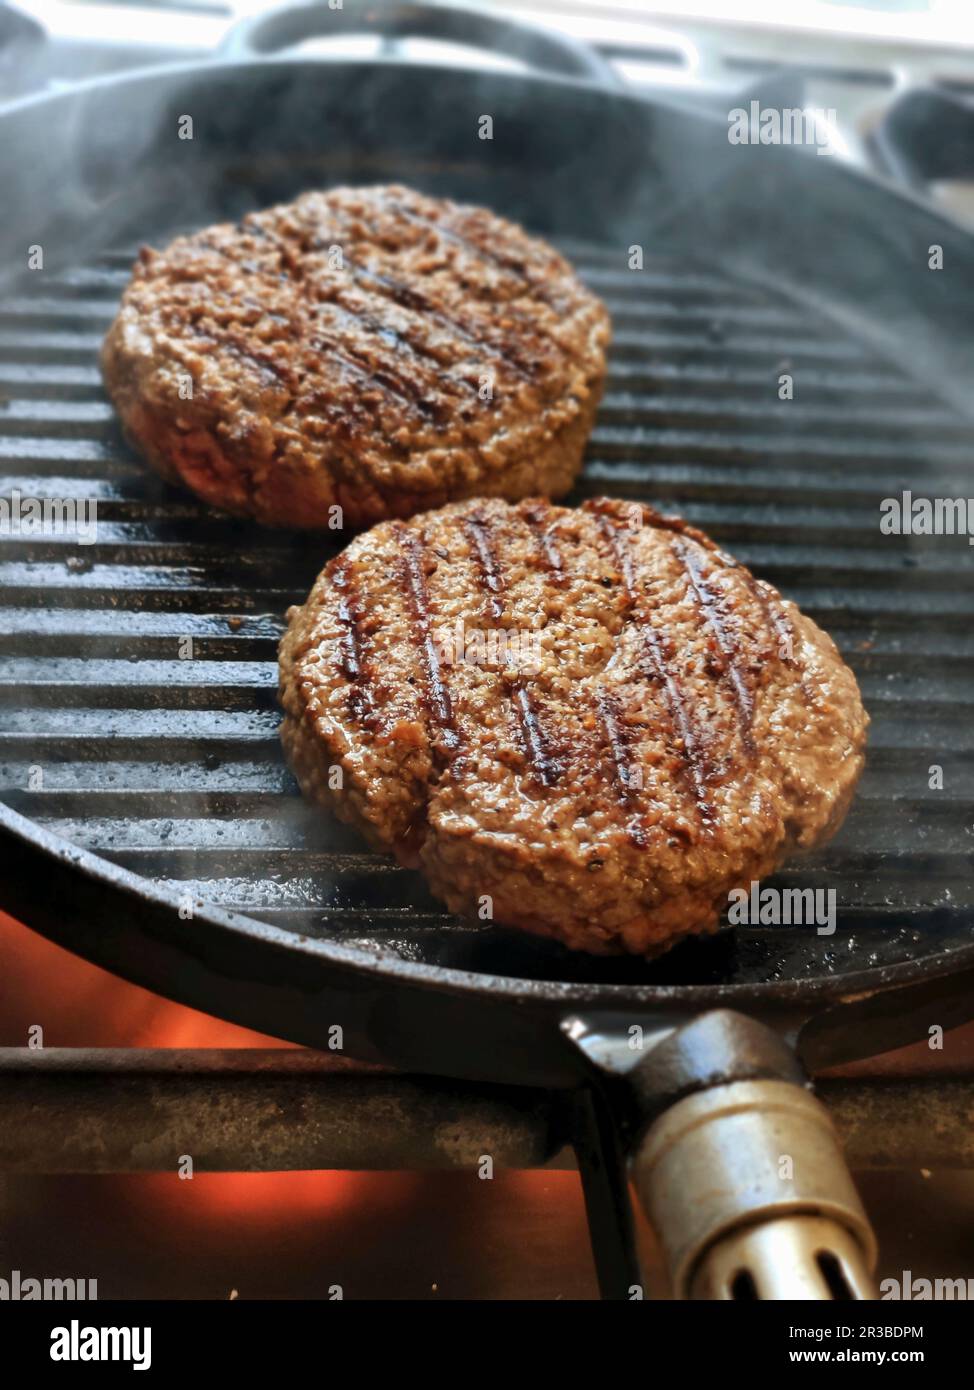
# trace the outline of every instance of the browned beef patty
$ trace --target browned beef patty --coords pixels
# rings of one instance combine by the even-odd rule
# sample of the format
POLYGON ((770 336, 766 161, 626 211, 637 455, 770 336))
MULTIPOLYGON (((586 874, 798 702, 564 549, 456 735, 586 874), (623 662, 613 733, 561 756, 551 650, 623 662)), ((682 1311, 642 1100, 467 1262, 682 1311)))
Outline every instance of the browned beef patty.
POLYGON ((638 505, 602 499, 572 511, 540 502, 467 501, 402 522, 383 523, 354 540, 321 574, 304 606, 292 609, 280 654, 284 745, 303 790, 406 864, 421 866, 434 893, 454 911, 482 915, 589 951, 652 954, 686 934, 713 930, 732 890, 768 873, 793 849, 817 846, 840 825, 861 772, 867 723, 856 682, 830 638, 793 605, 685 523, 638 505))
POLYGON ((210 504, 275 525, 311 528, 359 526, 476 494, 519 498, 531 493, 561 496, 577 473, 601 392, 610 325, 606 311, 553 249, 491 212, 427 197, 396 186, 311 192, 283 205, 176 240, 164 252, 143 249, 101 353, 104 379, 130 439, 166 478, 183 483, 210 504))

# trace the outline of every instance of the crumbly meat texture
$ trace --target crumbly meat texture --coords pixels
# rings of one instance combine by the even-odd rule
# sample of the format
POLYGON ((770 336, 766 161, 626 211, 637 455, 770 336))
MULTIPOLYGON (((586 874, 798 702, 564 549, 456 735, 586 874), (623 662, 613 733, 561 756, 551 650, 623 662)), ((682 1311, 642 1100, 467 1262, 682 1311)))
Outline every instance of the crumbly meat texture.
POLYGON ((474 914, 489 895, 495 922, 550 936, 588 952, 654 955, 686 934, 713 931, 733 889, 771 872, 792 849, 819 846, 841 824, 861 772, 867 724, 855 679, 828 634, 698 531, 643 506, 600 498, 572 511, 537 500, 464 502, 403 522, 383 523, 353 541, 320 575, 305 605, 291 609, 280 655, 284 747, 304 792, 361 830, 373 845, 424 871, 433 892, 455 912, 474 914))
POLYGON ((560 497, 576 476, 602 390, 610 322, 606 310, 551 247, 491 212, 389 186, 307 193, 295 201, 178 239, 162 252, 143 248, 102 351, 102 374, 129 439, 168 480, 184 484, 209 504, 277 526, 334 529, 339 506, 345 526, 358 527, 473 495, 520 498, 535 492, 560 497))

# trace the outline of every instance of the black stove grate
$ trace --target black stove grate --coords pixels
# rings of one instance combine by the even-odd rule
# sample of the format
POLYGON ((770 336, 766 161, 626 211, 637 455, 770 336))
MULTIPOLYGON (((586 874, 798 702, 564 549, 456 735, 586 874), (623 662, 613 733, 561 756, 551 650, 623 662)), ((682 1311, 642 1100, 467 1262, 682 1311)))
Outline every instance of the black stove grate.
POLYGON ((651 257, 639 274, 619 266, 619 253, 561 243, 613 314, 615 333, 608 385, 577 497, 609 493, 679 510, 793 599, 834 636, 859 678, 873 722, 867 771, 850 818, 833 845, 778 875, 779 885, 836 888, 841 920, 834 938, 817 937, 813 929, 747 928, 681 947, 654 965, 573 957, 555 946, 451 918, 430 898, 420 878, 363 849, 355 836, 304 805, 283 763, 277 739, 276 644, 286 606, 302 599, 333 548, 328 540, 268 532, 213 513, 151 475, 124 445, 99 381, 97 354, 136 249, 117 249, 74 269, 32 276, 0 301, 0 496, 97 498, 98 542, 80 548, 72 538, 0 536, 0 797, 62 836, 163 884, 184 903, 209 902, 310 935, 334 935, 367 951, 525 977, 682 982, 775 980, 902 960, 972 939, 974 897, 973 552, 963 538, 899 538, 879 534, 879 502, 906 489, 925 495, 967 495, 970 425, 829 321, 782 295, 670 256, 651 257), (795 400, 777 400, 778 375, 794 376, 795 400), (944 789, 929 788, 930 765, 944 767, 944 789))

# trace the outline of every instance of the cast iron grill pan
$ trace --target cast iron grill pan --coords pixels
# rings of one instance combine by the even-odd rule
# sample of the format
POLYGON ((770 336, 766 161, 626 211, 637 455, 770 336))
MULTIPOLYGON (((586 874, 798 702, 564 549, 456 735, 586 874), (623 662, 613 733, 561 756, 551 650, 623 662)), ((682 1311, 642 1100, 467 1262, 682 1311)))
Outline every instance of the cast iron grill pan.
MULTIPOLYGON (((63 269, 23 278, 0 297, 0 496, 97 498, 98 542, 81 548, 71 538, 3 536, 0 546, 0 798, 48 830, 135 872, 177 900, 268 921, 296 936, 332 938, 370 955, 523 979, 652 984, 751 984, 804 980, 922 958, 973 941, 974 761, 970 552, 964 538, 891 537, 879 532, 879 501, 909 488, 917 495, 965 495, 970 424, 832 319, 783 293, 674 252, 648 255, 642 273, 627 270, 623 248, 555 239, 614 317, 614 338, 605 397, 573 500, 605 493, 677 510, 775 585, 832 634, 858 677, 872 722, 866 773, 847 823, 830 847, 786 866, 775 885, 836 890, 839 921, 831 938, 807 927, 751 926, 686 943, 656 963, 594 960, 541 941, 451 917, 429 896, 420 877, 367 850, 353 834, 303 803, 277 742, 276 645, 287 605, 301 600, 336 545, 327 538, 272 532, 220 515, 155 478, 125 445, 100 382, 96 356, 140 243, 129 239, 63 269), (783 371, 796 377, 795 400, 780 403, 776 386, 783 371), (929 768, 943 766, 944 788, 931 790, 929 768)), ((184 226, 152 230, 159 246, 184 226)))

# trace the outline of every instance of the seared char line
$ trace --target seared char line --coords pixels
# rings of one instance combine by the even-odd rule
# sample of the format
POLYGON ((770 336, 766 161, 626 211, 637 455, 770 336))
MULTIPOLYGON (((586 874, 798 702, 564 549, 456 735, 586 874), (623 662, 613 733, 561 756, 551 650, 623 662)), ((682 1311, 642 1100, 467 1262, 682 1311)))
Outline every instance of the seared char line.
MULTIPOLYGON (((374 367, 365 356, 348 346, 347 339, 330 333, 319 325, 314 331, 330 361, 339 363, 359 379, 372 382, 398 403, 428 419, 441 420, 442 412, 424 398, 424 391, 409 379, 396 372, 386 359, 381 369, 374 367)), ((227 345, 239 356, 267 370, 293 391, 296 381, 296 374, 280 365, 270 353, 256 348, 246 335, 224 327, 217 336, 217 340, 227 345)), ((332 304, 337 310, 378 334, 375 325, 364 322, 361 316, 339 304, 332 304)), ((199 333, 194 324, 190 328, 199 333)))
MULTIPOLYGON (((451 376, 445 372, 443 360, 408 333, 393 328, 372 312, 349 305, 342 295, 341 288, 337 286, 334 295, 322 300, 337 309, 345 316, 381 340, 387 347, 392 346, 397 354, 405 353, 418 364, 424 364, 429 369, 424 389, 433 393, 439 390, 451 395, 466 406, 472 399, 479 400, 479 385, 463 376, 451 376)), ((449 355, 454 356, 451 343, 449 355)), ((380 305, 386 301, 380 296, 380 305)))
POLYGON ((387 396, 426 419, 437 419, 440 415, 431 404, 423 399, 422 393, 396 373, 385 368, 379 369, 372 366, 367 357, 346 346, 344 352, 338 345, 344 340, 338 335, 330 334, 319 325, 316 329, 316 347, 319 341, 325 345, 330 361, 339 363, 350 370, 365 382, 375 383, 387 396))
POLYGON ((425 548, 412 531, 401 523, 395 523, 393 527, 399 549, 400 563, 398 578, 418 636, 425 681, 426 705, 438 728, 443 745, 452 756, 459 748, 460 740, 455 726, 451 695, 442 675, 439 657, 431 630, 429 598, 424 567, 425 548))
MULTIPOLYGON (((609 693, 603 692, 598 696, 597 705, 602 724, 608 739, 613 762, 614 782, 619 800, 627 806, 634 802, 631 774, 633 759, 631 748, 632 739, 630 731, 624 730, 620 723, 616 702, 609 693)), ((637 847, 644 848, 648 842, 645 829, 640 820, 636 819, 627 824, 627 833, 630 840, 637 847)))
POLYGON ((478 565, 478 572, 482 585, 489 591, 488 604, 491 620, 496 623, 503 617, 504 605, 502 597, 505 585, 491 541, 489 523, 482 512, 477 511, 464 521, 464 528, 477 557, 478 565))
POLYGON ((625 536, 620 533, 620 529, 605 514, 598 514, 599 529, 609 543, 612 559, 621 571, 629 610, 636 608, 639 595, 631 553, 625 536))
POLYGON ((531 767, 545 787, 552 787, 559 782, 563 769, 548 741, 541 725, 536 707, 529 690, 522 682, 515 687, 514 700, 523 736, 525 752, 531 767))
MULTIPOLYGON (((367 293, 382 302, 390 301, 405 309, 446 329, 475 350, 478 355, 504 363, 521 381, 532 382, 535 375, 530 363, 516 354, 510 346, 496 347, 473 329, 469 322, 457 319, 446 313, 415 287, 360 263, 343 254, 342 268, 367 293)), ((270 231, 256 223, 248 225, 248 229, 274 244, 293 278, 298 279, 291 249, 270 231)), ((386 331, 373 315, 366 316, 336 300, 332 301, 356 317, 363 327, 379 336, 386 331)), ((407 345, 416 355, 442 366, 434 356, 420 348, 410 339, 396 333, 397 339, 407 345)), ((311 241, 312 249, 324 251, 327 244, 318 234, 311 241)), ((336 243, 340 244, 340 231, 336 228, 336 243)))
POLYGON ((746 571, 748 588, 761 606, 767 622, 774 630, 778 639, 777 656, 785 665, 798 672, 799 685, 810 704, 814 704, 818 697, 808 680, 805 667, 797 654, 797 635, 793 625, 776 596, 768 592, 768 586, 746 571))
POLYGON ((471 240, 453 227, 415 213, 400 203, 387 200, 387 206, 413 224, 433 230, 471 255, 489 262, 504 271, 524 287, 529 289, 534 297, 547 304, 553 304, 543 286, 528 274, 523 263, 501 256, 480 242, 471 240))
POLYGON ((375 379, 388 378, 402 398, 408 397, 420 411, 440 424, 448 423, 451 417, 450 408, 431 399, 437 390, 446 391, 456 399, 462 398, 465 402, 477 394, 477 388, 471 383, 444 374, 441 363, 430 354, 420 350, 406 337, 388 328, 365 311, 350 306, 337 296, 319 301, 337 312, 345 321, 350 321, 373 335, 386 349, 383 354, 381 372, 371 365, 366 354, 356 354, 357 359, 370 368, 375 379), (397 355, 404 350, 417 362, 431 364, 435 370, 432 379, 428 371, 425 379, 417 380, 391 364, 389 347, 397 355))
MULTIPOLYGON (((510 341, 501 346, 495 346, 472 326, 469 321, 456 318, 416 287, 343 255, 343 268, 360 284, 381 299, 384 298, 450 331, 474 349, 479 355, 499 361, 508 366, 514 375, 527 382, 532 382, 537 374, 531 362, 515 351, 510 341)), ((338 226, 339 220, 336 210, 333 215, 338 226)), ((317 244, 323 247, 324 243, 318 237, 317 244)), ((347 220, 342 220, 341 225, 347 228, 347 220)))
POLYGON ((357 264, 346 258, 344 264, 359 284, 377 286, 386 292, 386 297, 398 305, 433 322, 450 331, 484 358, 502 363, 518 378, 529 383, 533 382, 536 375, 529 360, 514 351, 510 344, 496 345, 475 330, 469 322, 455 318, 434 305, 426 296, 395 278, 357 264))
POLYGON ((523 511, 524 518, 535 539, 544 561, 554 580, 561 588, 565 582, 565 573, 561 555, 551 537, 545 522, 544 512, 540 508, 532 507, 523 511))
POLYGON ((632 558, 625 533, 603 514, 597 514, 599 529, 608 541, 612 555, 622 573, 627 602, 627 620, 637 619, 644 653, 648 660, 650 676, 658 687, 672 730, 677 736, 677 745, 682 764, 690 779, 692 793, 701 819, 707 822, 713 814, 707 795, 705 770, 699 740, 692 721, 687 700, 679 681, 668 665, 662 639, 644 605, 643 597, 636 584, 632 558))
MULTIPOLYGON (((522 747, 529 766, 545 786, 554 786, 561 776, 562 768, 544 728, 537 706, 521 678, 512 689, 505 684, 505 690, 511 700, 520 727, 522 747)), ((492 623, 498 621, 504 613, 503 595, 507 587, 501 561, 497 553, 489 519, 478 508, 465 522, 464 527, 477 559, 475 568, 480 586, 485 595, 492 623)))
POLYGON ((690 590, 695 597, 701 614, 713 633, 723 659, 720 675, 729 679, 737 708, 741 739, 747 752, 752 755, 755 751, 752 728, 754 710, 752 694, 737 664, 738 646, 734 638, 725 626, 720 610, 719 601, 708 585, 708 576, 704 574, 690 548, 677 536, 670 541, 671 550, 687 577, 690 590))
POLYGON ((769 627, 773 629, 778 638, 777 655, 785 664, 795 669, 801 670, 801 664, 795 652, 796 634, 793 625, 785 612, 766 590, 766 586, 749 572, 745 572, 748 590, 760 606, 769 627))
POLYGON ((340 646, 340 666, 347 679, 353 682, 358 681, 362 674, 361 646, 358 616, 356 612, 347 561, 343 558, 335 566, 332 572, 332 581, 339 592, 338 616, 343 628, 340 646))
POLYGON ((205 341, 210 351, 218 344, 227 348, 239 359, 253 364, 267 372, 279 382, 283 384, 289 392, 293 390, 296 378, 293 372, 274 360, 272 355, 259 349, 243 335, 224 329, 217 333, 192 323, 187 330, 190 336, 205 341))
POLYGON ((775 606, 771 605, 758 587, 756 591, 764 607, 779 638, 778 653, 782 660, 788 665, 796 669, 800 669, 800 663, 795 652, 795 634, 792 625, 785 614, 775 606))
POLYGON ((377 713, 373 697, 371 664, 365 655, 366 638, 363 629, 365 617, 354 577, 347 559, 342 558, 336 564, 332 574, 332 581, 339 593, 338 618, 342 628, 339 665, 349 683, 348 704, 353 717, 362 724, 373 728, 377 721, 377 713))

